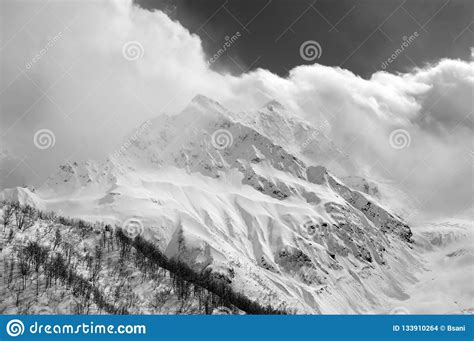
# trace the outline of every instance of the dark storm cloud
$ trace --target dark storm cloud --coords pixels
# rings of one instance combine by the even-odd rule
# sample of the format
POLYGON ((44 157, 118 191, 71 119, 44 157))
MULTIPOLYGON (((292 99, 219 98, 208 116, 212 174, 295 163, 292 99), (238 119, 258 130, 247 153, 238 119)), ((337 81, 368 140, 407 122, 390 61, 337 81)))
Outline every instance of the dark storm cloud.
MULTIPOLYGON (((219 101, 231 109, 240 110, 260 107, 272 97, 289 107, 288 114, 302 116, 319 125, 323 119, 329 120, 328 134, 342 148, 362 162, 361 173, 390 176, 391 181, 417 199, 427 211, 445 213, 455 211, 472 203, 471 178, 472 129, 462 115, 472 112, 473 63, 460 60, 444 59, 405 73, 376 72, 366 79, 343 67, 331 67, 317 63, 300 66, 288 70, 288 77, 282 77, 270 70, 259 69, 233 76, 216 72, 208 67, 209 55, 203 50, 200 37, 159 11, 151 12, 131 5, 129 1, 96 1, 83 3, 72 2, 50 3, 42 11, 40 3, 7 3, 2 14, 2 23, 6 28, 2 45, 2 66, 5 71, 1 81, 1 141, 20 162, 6 172, 16 176, 6 178, 10 185, 22 185, 11 181, 25 178, 31 183, 39 184, 66 159, 72 160, 102 157, 116 148, 125 134, 148 119, 166 112, 172 114, 180 111, 195 94, 201 93, 219 101), (48 129, 55 133, 55 145, 48 149, 39 149, 33 142, 33 138, 40 129, 48 129), (393 148, 392 133, 401 129, 407 133, 411 143, 404 148, 393 148), (60 39, 28 69, 28 62, 41 51, 58 32, 63 32, 60 39), (28 32, 19 31, 21 19, 37 14, 28 26, 28 32), (55 16, 62 18, 62 22, 54 20, 55 16)), ((242 35, 228 50, 237 51, 247 36, 243 29, 242 35)), ((291 53, 299 55, 299 44, 291 53)), ((323 47, 322 56, 327 56, 327 48, 323 47)), ((236 31, 224 32, 230 37, 236 31)))
POLYGON ((298 53, 299 45, 308 40, 316 40, 322 47, 323 53, 318 63, 330 66, 340 66, 366 78, 381 67, 382 63, 396 51, 407 37, 416 32, 420 35, 401 56, 388 66, 387 71, 407 71, 417 66, 421 67, 427 62, 434 62, 442 58, 470 60, 470 47, 474 45, 472 14, 474 10, 474 2, 466 0, 409 0, 343 0, 339 1, 325 0, 254 0, 250 1, 232 0, 207 0, 203 1, 185 0, 136 0, 138 4, 149 9, 177 8, 174 12, 175 17, 184 26, 201 37, 206 54, 211 55, 218 49, 225 37, 237 31, 242 32, 243 36, 236 47, 212 66, 218 70, 229 70, 236 74, 260 67, 285 76, 294 67, 305 63, 298 53))

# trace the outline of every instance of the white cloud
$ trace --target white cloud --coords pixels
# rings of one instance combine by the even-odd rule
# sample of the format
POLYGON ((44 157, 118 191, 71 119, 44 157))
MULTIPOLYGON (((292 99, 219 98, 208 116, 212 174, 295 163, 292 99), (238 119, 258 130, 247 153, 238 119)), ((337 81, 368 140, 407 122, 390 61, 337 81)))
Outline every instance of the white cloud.
POLYGON ((148 118, 161 114, 178 112, 197 92, 212 97, 233 109, 246 109, 259 106, 271 96, 282 102, 296 114, 317 122, 326 118, 331 124, 331 136, 340 145, 363 164, 372 166, 370 172, 387 175, 431 210, 452 211, 472 201, 472 95, 474 80, 473 63, 456 60, 444 60, 406 74, 376 73, 367 81, 344 69, 319 65, 301 66, 292 69, 288 78, 282 78, 265 70, 259 70, 237 77, 216 73, 208 68, 200 39, 159 11, 150 12, 131 5, 130 1, 99 1, 82 3, 72 2, 50 3, 27 27, 28 33, 22 31, 10 41, 5 41, 20 27, 19 23, 37 12, 41 4, 6 2, 2 17, 3 26, 11 29, 4 34, 2 45, 7 44, 3 54, 2 66, 5 71, 1 89, 14 82, 1 96, 2 139, 12 152, 21 157, 25 154, 38 176, 34 181, 44 177, 66 157, 81 157, 94 158, 113 149, 125 133, 148 118), (56 145, 46 153, 35 148, 31 140, 35 130, 49 128, 56 133, 56 145), (411 145, 401 150, 391 149, 388 138, 391 132, 401 127, 410 133, 411 145), (122 46, 129 41, 138 41, 143 48, 143 55, 137 61, 130 61, 122 56, 122 46), (61 38, 28 70, 24 67, 47 43, 47 36, 54 36, 62 31, 61 38), (16 122, 34 101, 38 101, 20 121, 16 122), (27 73, 17 78, 19 68, 27 73))

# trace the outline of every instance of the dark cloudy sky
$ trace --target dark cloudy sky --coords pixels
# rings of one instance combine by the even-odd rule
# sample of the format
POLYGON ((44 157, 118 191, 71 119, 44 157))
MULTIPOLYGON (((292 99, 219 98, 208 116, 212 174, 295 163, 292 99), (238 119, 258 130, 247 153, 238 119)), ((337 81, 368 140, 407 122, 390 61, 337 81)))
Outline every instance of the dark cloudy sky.
POLYGON ((303 117, 319 127, 328 127, 327 135, 342 150, 357 159, 363 167, 354 175, 387 177, 428 210, 434 212, 460 211, 472 203, 472 164, 474 61, 471 57, 474 1, 470 0, 391 1, 373 0, 369 1, 249 0, 195 0, 163 1, 138 0, 143 8, 132 4, 132 0, 55 1, 43 0, 28 1, 0 0, 0 188, 32 183, 38 187, 64 163, 89 159, 101 160, 122 145, 125 138, 145 121, 166 113, 172 115, 181 112, 198 93, 218 101, 231 110, 252 112, 273 98, 284 104, 289 116, 303 117), (320 59, 304 60, 299 47, 307 41, 316 41, 322 48, 320 59), (382 65, 415 31, 419 35, 381 73, 382 65), (238 39, 209 67, 207 62, 236 32, 240 32, 238 39), (409 142, 402 150, 391 146, 393 132, 403 131, 409 142), (421 69, 411 70, 417 64, 421 69))
POLYGON ((184 26, 201 37, 205 51, 211 55, 221 47, 226 36, 230 36, 239 30, 243 36, 213 67, 224 68, 236 73, 260 67, 284 76, 292 67, 306 63, 299 55, 299 47, 304 41, 313 40, 319 42, 323 52, 317 63, 332 66, 340 66, 365 77, 380 69, 382 64, 403 42, 403 37, 418 32, 419 36, 403 55, 387 67, 387 71, 402 71, 444 58, 470 60, 470 48, 473 44, 473 20, 474 2, 465 0, 384 0, 343 0, 339 1, 325 0, 254 0, 250 1, 232 0, 206 0, 202 1, 188 0, 171 1, 155 0, 138 0, 139 5, 149 9, 165 7, 184 26))

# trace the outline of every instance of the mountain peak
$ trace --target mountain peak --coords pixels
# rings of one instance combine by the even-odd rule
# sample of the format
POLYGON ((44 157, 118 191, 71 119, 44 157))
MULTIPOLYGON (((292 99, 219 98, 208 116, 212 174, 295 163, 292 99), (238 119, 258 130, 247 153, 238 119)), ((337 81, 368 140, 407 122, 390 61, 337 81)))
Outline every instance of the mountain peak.
POLYGON ((200 105, 206 107, 210 107, 208 106, 214 107, 216 106, 224 108, 223 107, 219 102, 218 102, 206 96, 201 94, 196 94, 191 101, 192 104, 195 104, 200 105))
POLYGON ((280 110, 286 109, 285 108, 285 106, 276 100, 274 99, 266 103, 263 107, 271 111, 280 110))
POLYGON ((216 114, 227 114, 228 110, 218 102, 212 99, 201 94, 197 94, 191 101, 187 108, 182 112, 185 113, 189 111, 193 112, 197 109, 200 112, 204 114, 213 116, 216 114))

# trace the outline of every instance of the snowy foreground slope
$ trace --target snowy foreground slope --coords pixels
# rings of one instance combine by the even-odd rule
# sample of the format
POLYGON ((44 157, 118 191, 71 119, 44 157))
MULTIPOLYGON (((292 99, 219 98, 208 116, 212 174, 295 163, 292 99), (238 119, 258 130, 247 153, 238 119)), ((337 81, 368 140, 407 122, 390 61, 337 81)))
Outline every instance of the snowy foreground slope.
MULTIPOLYGON (((145 246, 153 245, 139 238, 133 243, 119 230, 114 231, 108 226, 101 223, 89 224, 83 221, 61 217, 54 214, 37 211, 28 206, 17 206, 13 203, 2 203, 0 212, 4 218, 9 216, 8 212, 12 212, 13 219, 6 219, 1 223, 5 226, 0 233, 2 257, 1 270, 0 314, 223 314, 242 314, 241 310, 231 303, 229 299, 224 300, 217 294, 196 282, 197 277, 185 276, 178 270, 186 269, 180 264, 167 262, 154 247, 150 248, 145 246)), ((251 310, 247 302, 240 300, 239 305, 247 310, 251 310)))
MULTIPOLYGON (((409 301, 419 277, 426 272, 426 262, 420 254, 432 240, 424 234, 426 244, 415 243, 410 227, 380 201, 377 189, 369 186, 366 180, 350 176, 350 170, 357 167, 354 162, 335 147, 322 131, 297 118, 288 119, 281 105, 274 101, 253 113, 232 113, 208 98, 197 96, 181 114, 172 117, 163 115, 138 127, 107 160, 66 164, 40 188, 34 193, 25 188, 9 189, 0 194, 0 199, 16 200, 46 210, 56 211, 63 215, 120 226, 132 237, 139 235, 155 244, 168 258, 181 260, 197 271, 210 271, 236 291, 261 304, 300 313, 387 313, 409 301), (358 189, 352 189, 320 164, 348 177, 346 181, 358 189)), ((472 250, 466 250, 463 257, 472 257, 472 250)), ((458 312, 472 307, 472 300, 458 312)), ((431 311, 427 308, 425 312, 440 313, 447 311, 431 311)))

